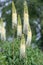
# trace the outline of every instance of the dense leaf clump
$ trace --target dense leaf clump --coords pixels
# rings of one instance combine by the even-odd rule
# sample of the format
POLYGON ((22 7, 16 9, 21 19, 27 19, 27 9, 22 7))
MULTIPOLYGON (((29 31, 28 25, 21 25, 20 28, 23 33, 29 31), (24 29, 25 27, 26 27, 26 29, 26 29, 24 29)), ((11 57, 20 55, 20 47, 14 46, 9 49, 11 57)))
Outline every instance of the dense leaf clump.
POLYGON ((21 65, 19 64, 24 65, 43 65, 43 54, 38 48, 34 48, 34 50, 32 47, 26 48, 26 54, 25 58, 21 59, 20 58, 20 40, 18 39, 16 39, 12 42, 7 42, 9 41, 4 42, 0 42, 0 65, 21 65))

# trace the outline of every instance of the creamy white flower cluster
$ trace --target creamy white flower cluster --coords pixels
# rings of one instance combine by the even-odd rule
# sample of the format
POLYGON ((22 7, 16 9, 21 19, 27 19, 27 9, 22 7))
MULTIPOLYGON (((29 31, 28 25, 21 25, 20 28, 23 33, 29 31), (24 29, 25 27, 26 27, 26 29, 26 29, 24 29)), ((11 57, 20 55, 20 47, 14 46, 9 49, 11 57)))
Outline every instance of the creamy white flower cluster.
MULTIPOLYGON (((21 38, 21 44, 20 44, 20 57, 24 57, 25 55, 26 46, 30 46, 31 43, 31 39, 32 39, 32 32, 31 32, 31 28, 29 23, 28 7, 27 7, 27 2, 26 1, 24 1, 24 21, 23 21, 23 30, 22 30, 21 18, 20 18, 20 15, 18 14, 18 18, 17 18, 17 13, 16 12, 13 12, 12 19, 14 19, 12 20, 12 27, 16 26, 17 27, 17 37, 20 37, 21 38), (25 34, 27 38, 25 39, 25 34), (18 20, 17 19, 18 19, 18 20)), ((16 11, 16 10, 15 10, 16 11)))
POLYGON ((0 22, 2 21, 2 23, 0 23, 0 34, 0 39, 5 41, 6 39, 6 32, 5 25, 7 24, 1 20, 0 22))

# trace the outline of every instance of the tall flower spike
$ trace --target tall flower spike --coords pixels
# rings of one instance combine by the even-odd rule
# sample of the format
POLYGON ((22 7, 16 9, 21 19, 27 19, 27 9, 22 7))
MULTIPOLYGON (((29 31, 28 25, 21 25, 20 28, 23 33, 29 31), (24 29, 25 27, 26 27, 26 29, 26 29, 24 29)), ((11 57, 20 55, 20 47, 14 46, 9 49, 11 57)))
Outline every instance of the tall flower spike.
POLYGON ((22 27, 20 15, 18 13, 18 20, 17 31, 17 36, 20 37, 22 36, 22 27))
POLYGON ((14 2, 12 0, 12 12, 15 13, 16 12, 16 8, 14 2))
POLYGON ((0 18, 0 24, 3 25, 3 20, 4 19, 0 18))
POLYGON ((1 17, 0 22, 0 28, 1 40, 5 41, 6 39, 6 31, 3 20, 1 17))
POLYGON ((32 39, 32 35, 31 28, 29 28, 27 35, 27 37, 26 46, 30 46, 31 44, 32 39))
POLYGON ((24 1, 24 12, 27 13, 28 13, 28 10, 27 3, 28 2, 24 1))
POLYGON ((6 30, 4 25, 4 23, 2 27, 1 30, 2 28, 1 33, 1 40, 7 41, 6 40, 6 30))
POLYGON ((28 9, 27 3, 28 2, 24 1, 24 17, 23 28, 23 33, 27 35, 28 28, 29 24, 29 20, 28 9))
POLYGON ((23 33, 22 36, 21 40, 22 44, 25 44, 25 38, 23 33))
POLYGON ((26 49, 25 45, 25 41, 24 34, 22 34, 21 42, 20 47, 20 58, 24 58, 25 56, 25 49, 26 49))
POLYGON ((18 25, 21 25, 21 19, 19 13, 18 16, 18 25))
POLYGON ((13 1, 12 2, 12 26, 13 30, 15 25, 17 28, 17 15, 16 8, 13 1))

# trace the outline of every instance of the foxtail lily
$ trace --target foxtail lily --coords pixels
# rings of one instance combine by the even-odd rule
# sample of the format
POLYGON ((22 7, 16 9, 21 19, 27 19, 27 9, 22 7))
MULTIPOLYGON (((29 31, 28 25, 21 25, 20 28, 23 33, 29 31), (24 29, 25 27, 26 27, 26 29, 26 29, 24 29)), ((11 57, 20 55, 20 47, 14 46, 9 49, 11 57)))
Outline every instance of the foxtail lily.
POLYGON ((17 27, 17 14, 15 5, 13 1, 12 2, 12 27, 13 29, 16 25, 17 27))
POLYGON ((26 45, 29 46, 31 45, 32 35, 31 29, 30 26, 27 34, 27 38, 26 45))
POLYGON ((4 40, 5 42, 6 38, 6 31, 4 23, 2 17, 0 21, 1 23, 0 24, 0 28, 1 40, 4 40))
POLYGON ((18 13, 18 20, 17 31, 17 37, 21 37, 22 35, 22 27, 20 15, 18 13))
POLYGON ((24 34, 22 34, 21 42, 20 47, 20 58, 24 58, 25 56, 25 48, 26 50, 25 41, 24 34))
POLYGON ((27 3, 28 2, 24 1, 24 18, 23 29, 23 33, 27 35, 28 28, 29 24, 29 19, 28 10, 27 3))
POLYGON ((2 26, 1 30, 2 28, 1 35, 1 40, 4 40, 5 42, 6 38, 6 30, 4 26, 2 26))

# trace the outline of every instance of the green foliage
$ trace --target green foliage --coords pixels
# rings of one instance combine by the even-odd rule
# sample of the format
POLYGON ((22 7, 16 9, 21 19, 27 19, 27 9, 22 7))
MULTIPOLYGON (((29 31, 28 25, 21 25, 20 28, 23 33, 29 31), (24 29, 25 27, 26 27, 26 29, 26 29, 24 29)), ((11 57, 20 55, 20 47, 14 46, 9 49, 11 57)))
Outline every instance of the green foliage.
POLYGON ((3 65, 21 65, 19 64, 24 65, 43 65, 43 54, 38 48, 34 48, 34 50, 32 47, 26 48, 26 54, 25 58, 21 59, 20 58, 20 41, 21 43, 20 39, 16 39, 12 42, 7 42, 9 41, 3 42, 0 43, 1 47, 0 56, 0 64, 3 65))
POLYGON ((31 48, 27 48, 27 65, 43 65, 43 60, 42 62, 43 58, 43 53, 41 51, 40 52, 38 48, 33 49, 31 48))

